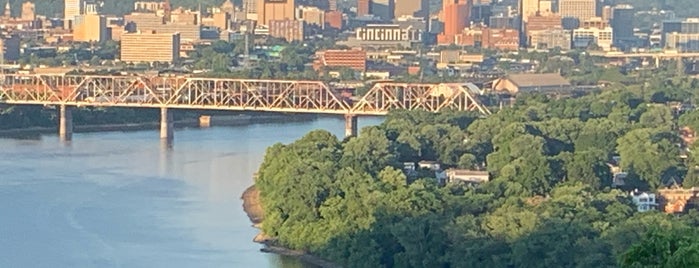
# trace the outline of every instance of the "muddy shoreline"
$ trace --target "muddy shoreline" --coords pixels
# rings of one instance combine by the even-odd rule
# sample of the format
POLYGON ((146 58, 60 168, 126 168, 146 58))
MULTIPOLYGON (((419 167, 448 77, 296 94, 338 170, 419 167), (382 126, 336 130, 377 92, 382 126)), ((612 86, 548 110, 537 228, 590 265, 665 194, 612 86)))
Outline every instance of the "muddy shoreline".
MULTIPOLYGON (((265 234, 261 231, 254 237, 253 242, 259 243, 266 246, 259 251, 293 257, 297 258, 303 262, 325 268, 339 268, 341 266, 319 257, 302 251, 294 250, 279 246, 273 238, 265 234)), ((241 197, 243 201, 243 208, 255 228, 260 229, 264 215, 264 211, 260 202, 260 193, 254 185, 246 189, 241 197)))

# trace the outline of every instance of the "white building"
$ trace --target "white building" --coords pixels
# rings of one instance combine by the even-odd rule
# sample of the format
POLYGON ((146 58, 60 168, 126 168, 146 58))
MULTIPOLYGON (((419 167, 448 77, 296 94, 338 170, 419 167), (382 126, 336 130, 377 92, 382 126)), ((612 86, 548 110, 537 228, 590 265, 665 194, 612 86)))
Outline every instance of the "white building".
POLYGON ((631 196, 634 203, 637 207, 638 212, 645 212, 657 209, 658 204, 657 203, 656 195, 654 193, 640 192, 636 190, 636 191, 630 193, 631 196))
POLYGON ((446 169, 446 175, 449 182, 460 182, 470 184, 477 184, 484 183, 489 181, 490 177, 489 173, 486 171, 481 171, 461 169, 446 169))
POLYGON ((604 28, 589 27, 591 28, 580 28, 573 30, 573 37, 572 39, 574 48, 586 48, 591 44, 595 44, 599 47, 604 51, 611 51, 613 40, 613 31, 611 27, 608 26, 604 28))

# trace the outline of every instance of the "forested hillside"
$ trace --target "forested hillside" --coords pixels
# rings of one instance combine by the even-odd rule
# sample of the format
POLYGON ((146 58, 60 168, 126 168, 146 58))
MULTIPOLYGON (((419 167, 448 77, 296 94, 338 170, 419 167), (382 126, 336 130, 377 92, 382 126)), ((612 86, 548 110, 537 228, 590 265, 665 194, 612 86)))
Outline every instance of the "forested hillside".
POLYGON ((363 129, 358 137, 343 141, 325 131, 313 131, 292 144, 278 144, 269 148, 256 181, 266 213, 263 225, 264 232, 277 238, 280 245, 309 251, 349 267, 647 267, 634 264, 657 265, 653 267, 699 267, 698 240, 679 237, 695 237, 695 230, 699 225, 699 213, 694 211, 680 217, 656 212, 638 213, 629 196, 631 189, 652 190, 674 183, 682 183, 686 186, 699 186, 695 172, 686 169, 699 164, 699 156, 691 153, 686 160, 680 158, 677 124, 699 126, 699 112, 691 111, 678 118, 665 102, 697 99, 693 89, 697 82, 684 78, 661 80, 653 90, 635 91, 622 88, 610 89, 579 98, 551 99, 536 95, 520 97, 515 105, 485 118, 470 113, 448 113, 398 112, 390 115, 382 125, 363 129), (416 178, 408 178, 401 169, 404 161, 436 160, 448 167, 471 168, 485 164, 492 177, 490 182, 475 187, 451 184, 441 188, 427 171, 416 178), (612 189, 608 159, 617 154, 621 156, 621 167, 630 174, 623 189, 612 189))

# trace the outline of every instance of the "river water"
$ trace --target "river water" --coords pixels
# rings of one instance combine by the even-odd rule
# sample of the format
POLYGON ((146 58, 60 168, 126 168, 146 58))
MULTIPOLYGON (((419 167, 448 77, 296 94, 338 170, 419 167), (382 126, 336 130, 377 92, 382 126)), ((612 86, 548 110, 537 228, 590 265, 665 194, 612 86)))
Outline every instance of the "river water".
MULTIPOLYGON (((312 267, 295 259, 260 252, 261 245, 251 242, 257 231, 252 226, 242 209, 241 193, 252 184, 251 176, 257 170, 267 147, 278 142, 288 143, 315 129, 325 129, 342 138, 344 127, 344 118, 321 118, 314 121, 283 124, 262 124, 245 126, 180 129, 175 132, 174 148, 167 150, 162 147, 156 131, 77 133, 70 144, 60 143, 56 135, 44 135, 34 139, 0 138, 0 247, 0 267, 261 267, 285 268, 312 267)), ((380 118, 360 118, 360 125, 379 124, 380 118)))

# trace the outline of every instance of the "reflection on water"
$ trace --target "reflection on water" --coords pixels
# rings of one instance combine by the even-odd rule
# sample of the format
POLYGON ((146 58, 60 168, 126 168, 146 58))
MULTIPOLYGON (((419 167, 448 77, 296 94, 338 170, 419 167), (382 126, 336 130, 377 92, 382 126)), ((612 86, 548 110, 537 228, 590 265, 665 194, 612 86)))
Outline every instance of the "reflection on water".
MULTIPOLYGON (((252 182, 251 176, 258 168, 266 148, 277 142, 290 142, 315 129, 326 129, 338 135, 343 133, 344 119, 324 118, 313 122, 179 130, 175 134, 175 147, 160 144, 157 131, 90 133, 75 134, 70 145, 60 143, 54 134, 31 139, 0 138, 0 215, 0 267, 295 267, 309 267, 294 259, 259 252, 260 245, 250 242, 256 233, 242 210, 241 194, 252 182)), ((363 124, 377 124, 380 119, 359 120, 363 124)))

